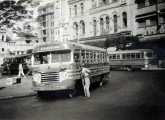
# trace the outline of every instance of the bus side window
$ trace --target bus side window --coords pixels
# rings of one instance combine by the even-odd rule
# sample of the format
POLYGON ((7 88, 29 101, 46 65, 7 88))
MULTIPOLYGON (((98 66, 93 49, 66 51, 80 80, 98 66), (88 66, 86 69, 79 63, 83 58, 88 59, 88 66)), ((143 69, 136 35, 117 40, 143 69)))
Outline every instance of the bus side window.
POLYGON ((86 63, 89 62, 89 51, 86 51, 86 55, 85 60, 86 63))
POLYGON ((131 53, 131 59, 135 59, 135 53, 131 53))
POLYGON ((94 54, 93 59, 94 62, 96 62, 96 52, 92 53, 94 54))
POLYGON ((121 58, 126 59, 126 54, 123 54, 123 57, 121 58))
POLYGON ((113 59, 113 55, 109 55, 109 59, 113 59))
POLYGON ((93 53, 94 52, 90 51, 90 62, 93 62, 93 53))
POLYGON ((127 59, 130 59, 130 53, 125 54, 127 55, 127 59))
POLYGON ((140 59, 140 53, 136 53, 136 59, 140 59))
POLYGON ((144 58, 144 53, 141 53, 141 58, 144 58))
POLYGON ((113 59, 116 59, 116 54, 113 54, 113 59))
POLYGON ((120 59, 120 54, 117 54, 117 59, 120 59))
POLYGON ((74 52, 74 60, 75 62, 79 62, 80 60, 80 56, 79 58, 80 54, 80 52, 81 51, 77 50, 75 51, 74 52))
POLYGON ((85 51, 83 49, 81 52, 81 62, 85 62, 85 51))

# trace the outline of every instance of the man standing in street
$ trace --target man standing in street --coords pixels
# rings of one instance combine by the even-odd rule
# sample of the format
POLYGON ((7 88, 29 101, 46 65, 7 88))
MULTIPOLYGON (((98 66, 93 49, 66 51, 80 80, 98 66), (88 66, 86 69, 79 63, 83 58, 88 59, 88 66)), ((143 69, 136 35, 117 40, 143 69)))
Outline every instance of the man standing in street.
POLYGON ((83 64, 81 65, 80 66, 81 70, 80 73, 81 71, 82 82, 84 89, 85 97, 89 97, 88 98, 90 97, 90 93, 89 89, 90 85, 89 73, 91 73, 91 71, 89 69, 85 68, 83 64))

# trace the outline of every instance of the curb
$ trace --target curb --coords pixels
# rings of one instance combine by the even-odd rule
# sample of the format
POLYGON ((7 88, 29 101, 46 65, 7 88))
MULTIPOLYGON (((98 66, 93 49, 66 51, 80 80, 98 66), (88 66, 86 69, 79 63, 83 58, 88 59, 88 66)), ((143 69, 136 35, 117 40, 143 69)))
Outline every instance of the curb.
POLYGON ((29 93, 31 94, 26 94, 22 95, 12 96, 4 97, 0 98, 0 101, 3 100, 13 99, 20 98, 34 96, 38 94, 36 93, 29 93))

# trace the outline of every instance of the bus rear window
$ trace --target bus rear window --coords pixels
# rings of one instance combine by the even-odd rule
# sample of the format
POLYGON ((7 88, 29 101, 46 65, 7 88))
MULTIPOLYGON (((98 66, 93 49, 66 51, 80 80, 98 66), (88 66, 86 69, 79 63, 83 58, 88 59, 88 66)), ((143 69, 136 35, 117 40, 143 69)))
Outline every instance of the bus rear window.
POLYGON ((69 50, 65 50, 61 51, 58 51, 52 52, 52 61, 51 59, 52 63, 61 62, 70 62, 71 60, 71 51, 69 50))

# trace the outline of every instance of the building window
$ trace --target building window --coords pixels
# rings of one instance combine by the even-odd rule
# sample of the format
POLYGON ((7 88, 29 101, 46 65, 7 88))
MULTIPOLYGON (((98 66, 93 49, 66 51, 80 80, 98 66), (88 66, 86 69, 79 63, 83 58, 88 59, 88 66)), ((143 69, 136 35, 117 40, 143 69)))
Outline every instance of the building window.
POLYGON ((4 35, 2 35, 2 41, 6 41, 4 39, 4 35))
POLYGON ((138 27, 141 28, 145 28, 146 27, 146 23, 145 19, 142 19, 138 21, 138 27))
POLYGON ((75 22, 73 26, 74 32, 74 34, 77 38, 78 36, 78 24, 75 22))
POLYGON ((115 15, 113 16, 114 22, 114 32, 117 32, 118 28, 117 30, 117 15, 115 15))
POLYGON ((97 5, 96 2, 97 4, 96 0, 92 0, 92 6, 93 8, 97 7, 97 5))
POLYGON ((51 22, 51 26, 53 27, 54 26, 54 22, 51 22))
POLYGON ((70 7, 70 19, 71 17, 71 12, 72 12, 70 7))
POLYGON ((77 5, 74 6, 75 12, 75 18, 77 15, 77 5))
POLYGON ((119 1, 117 0, 112 0, 112 3, 119 1))
POLYGON ((81 34, 84 35, 85 33, 85 25, 84 21, 80 21, 81 29, 81 34))
POLYGON ((100 30, 103 31, 104 27, 104 23, 103 18, 100 18, 100 30))
POLYGON ((93 26, 94 36, 96 36, 97 32, 97 27, 96 20, 93 20, 93 26))
POLYGON ((106 30, 109 30, 109 17, 106 17, 106 30))
POLYGON ((81 15, 83 15, 84 9, 83 3, 81 3, 81 15))
POLYGON ((123 28, 127 28, 127 13, 125 12, 124 11, 122 15, 123 17, 123 28))

